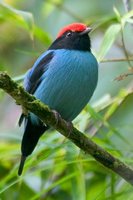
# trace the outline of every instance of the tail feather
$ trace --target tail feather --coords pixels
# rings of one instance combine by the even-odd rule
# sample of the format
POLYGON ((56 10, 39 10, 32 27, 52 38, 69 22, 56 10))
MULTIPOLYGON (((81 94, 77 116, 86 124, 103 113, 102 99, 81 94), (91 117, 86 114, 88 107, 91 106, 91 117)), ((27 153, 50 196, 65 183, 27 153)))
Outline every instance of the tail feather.
POLYGON ((26 159, 28 157, 26 157, 22 155, 21 154, 21 159, 18 171, 18 173, 19 177, 22 173, 26 159))
POLYGON ((29 117, 25 119, 25 129, 21 145, 21 150, 22 154, 19 168, 18 173, 18 175, 21 175, 23 170, 24 164, 27 157, 28 156, 32 153, 35 148, 37 144, 39 139, 42 135, 42 134, 49 128, 40 121, 39 125, 36 125, 32 123, 30 116, 27 116, 29 117))
POLYGON ((19 127, 21 126, 25 117, 26 116, 22 113, 19 119, 18 123, 19 127))

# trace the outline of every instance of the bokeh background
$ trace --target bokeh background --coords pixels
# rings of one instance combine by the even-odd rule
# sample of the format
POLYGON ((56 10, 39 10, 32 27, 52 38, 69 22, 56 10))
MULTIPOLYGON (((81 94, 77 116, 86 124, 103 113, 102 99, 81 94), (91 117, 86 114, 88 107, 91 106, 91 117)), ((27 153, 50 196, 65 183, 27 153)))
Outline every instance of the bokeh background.
MULTIPOLYGON (((48 47, 55 38, 60 28, 72 22, 82 22, 91 26, 94 29, 90 35, 92 43, 92 50, 99 62, 99 80, 97 88, 93 97, 90 102, 81 113, 74 121, 75 126, 80 130, 84 132, 96 142, 104 148, 130 166, 133 166, 133 80, 133 24, 133 1, 111 0, 109 1, 101 0, 31 0, 6 0, 0 2, 0 70, 8 72, 12 78, 21 84, 25 73, 33 64, 39 55, 48 48, 48 47), (124 2, 128 2, 129 10, 124 2)), ((20 157, 20 145, 22 137, 23 129, 18 127, 17 123, 21 112, 21 108, 15 104, 14 100, 2 91, 0 89, 0 199, 4 200, 11 199, 43 199, 54 200, 59 199, 86 200, 104 200, 108 199, 133 200, 133 188, 121 178, 95 161, 94 159, 87 155, 57 132, 53 130, 48 131, 41 139, 33 154, 28 159, 22 177, 18 177, 17 173, 20 157)))

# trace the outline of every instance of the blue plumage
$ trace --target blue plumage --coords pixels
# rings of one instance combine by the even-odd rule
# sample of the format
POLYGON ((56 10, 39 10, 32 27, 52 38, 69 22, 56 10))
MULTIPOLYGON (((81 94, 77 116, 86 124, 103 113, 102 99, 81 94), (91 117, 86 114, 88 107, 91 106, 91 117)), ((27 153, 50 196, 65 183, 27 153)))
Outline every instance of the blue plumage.
MULTIPOLYGON (((69 121, 73 120, 85 106, 91 97, 94 91, 97 84, 98 71, 98 67, 97 62, 94 56, 89 52, 71 50, 60 49, 55 51, 50 50, 40 56, 34 65, 32 70, 28 74, 26 79, 29 80, 31 74, 33 69, 34 70, 45 56, 52 52, 55 54, 52 59, 45 68, 44 72, 41 77, 41 82, 34 94, 36 97, 46 104, 50 106, 50 108, 55 110, 59 112, 63 118, 69 121)), ((38 119, 33 113, 31 118, 34 123, 38 123, 38 119)), ((26 81, 26 87, 30 84, 26 81)))
MULTIPOLYGON (((48 50, 39 57, 33 66, 27 73, 25 77, 24 84, 25 89, 31 94, 33 94, 36 98, 41 100, 44 103, 48 105, 52 109, 57 111, 64 119, 68 121, 72 121, 80 112, 88 102, 93 94, 97 84, 98 76, 98 64, 95 57, 91 52, 91 48, 90 39, 88 35, 91 29, 86 26, 86 25, 78 23, 74 23, 66 27, 60 31, 57 38, 51 45, 48 50)), ((28 116, 22 115, 20 119, 19 124, 21 125, 22 120, 25 119, 24 128, 24 133, 22 141, 21 150, 22 152, 21 161, 18 173, 20 175, 22 172, 25 160, 27 156, 31 154, 35 147, 38 141, 41 136, 49 127, 43 123, 37 116, 30 112, 28 116)))

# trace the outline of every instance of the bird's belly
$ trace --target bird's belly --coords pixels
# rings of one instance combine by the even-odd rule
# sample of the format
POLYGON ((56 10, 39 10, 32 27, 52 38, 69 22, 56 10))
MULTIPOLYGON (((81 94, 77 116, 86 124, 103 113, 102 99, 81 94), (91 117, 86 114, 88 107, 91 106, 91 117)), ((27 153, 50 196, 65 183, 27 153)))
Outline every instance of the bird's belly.
POLYGON ((79 73, 76 69, 76 71, 72 70, 74 71, 69 71, 69 73, 64 72, 64 70, 61 74, 61 71, 56 73, 55 75, 47 77, 45 79, 41 84, 40 88, 35 94, 35 96, 41 100, 41 101, 50 106, 50 108, 55 110, 60 113, 62 117, 66 120, 73 120, 85 106, 91 97, 95 88, 94 88, 96 84, 92 84, 92 82, 90 78, 90 74, 86 73, 79 71, 79 73))

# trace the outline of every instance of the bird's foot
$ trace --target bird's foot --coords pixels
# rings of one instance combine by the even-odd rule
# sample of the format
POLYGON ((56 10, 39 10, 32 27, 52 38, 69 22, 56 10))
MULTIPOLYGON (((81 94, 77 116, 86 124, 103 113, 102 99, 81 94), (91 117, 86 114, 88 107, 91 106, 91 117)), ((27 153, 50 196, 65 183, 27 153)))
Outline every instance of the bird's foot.
POLYGON ((61 117, 61 116, 56 110, 52 110, 53 113, 55 117, 56 121, 55 125, 57 125, 58 124, 61 117))
MULTIPOLYGON (((70 135, 73 129, 73 125, 71 121, 67 122, 66 121, 66 125, 68 129, 68 133, 67 137, 69 138, 70 135)), ((56 119, 56 121, 55 125, 59 125, 58 124, 61 118, 61 116, 56 110, 52 110, 52 112, 53 112, 56 119)))
POLYGON ((67 137, 69 138, 70 135, 73 129, 73 125, 71 121, 70 121, 68 122, 67 123, 68 133, 67 137))

